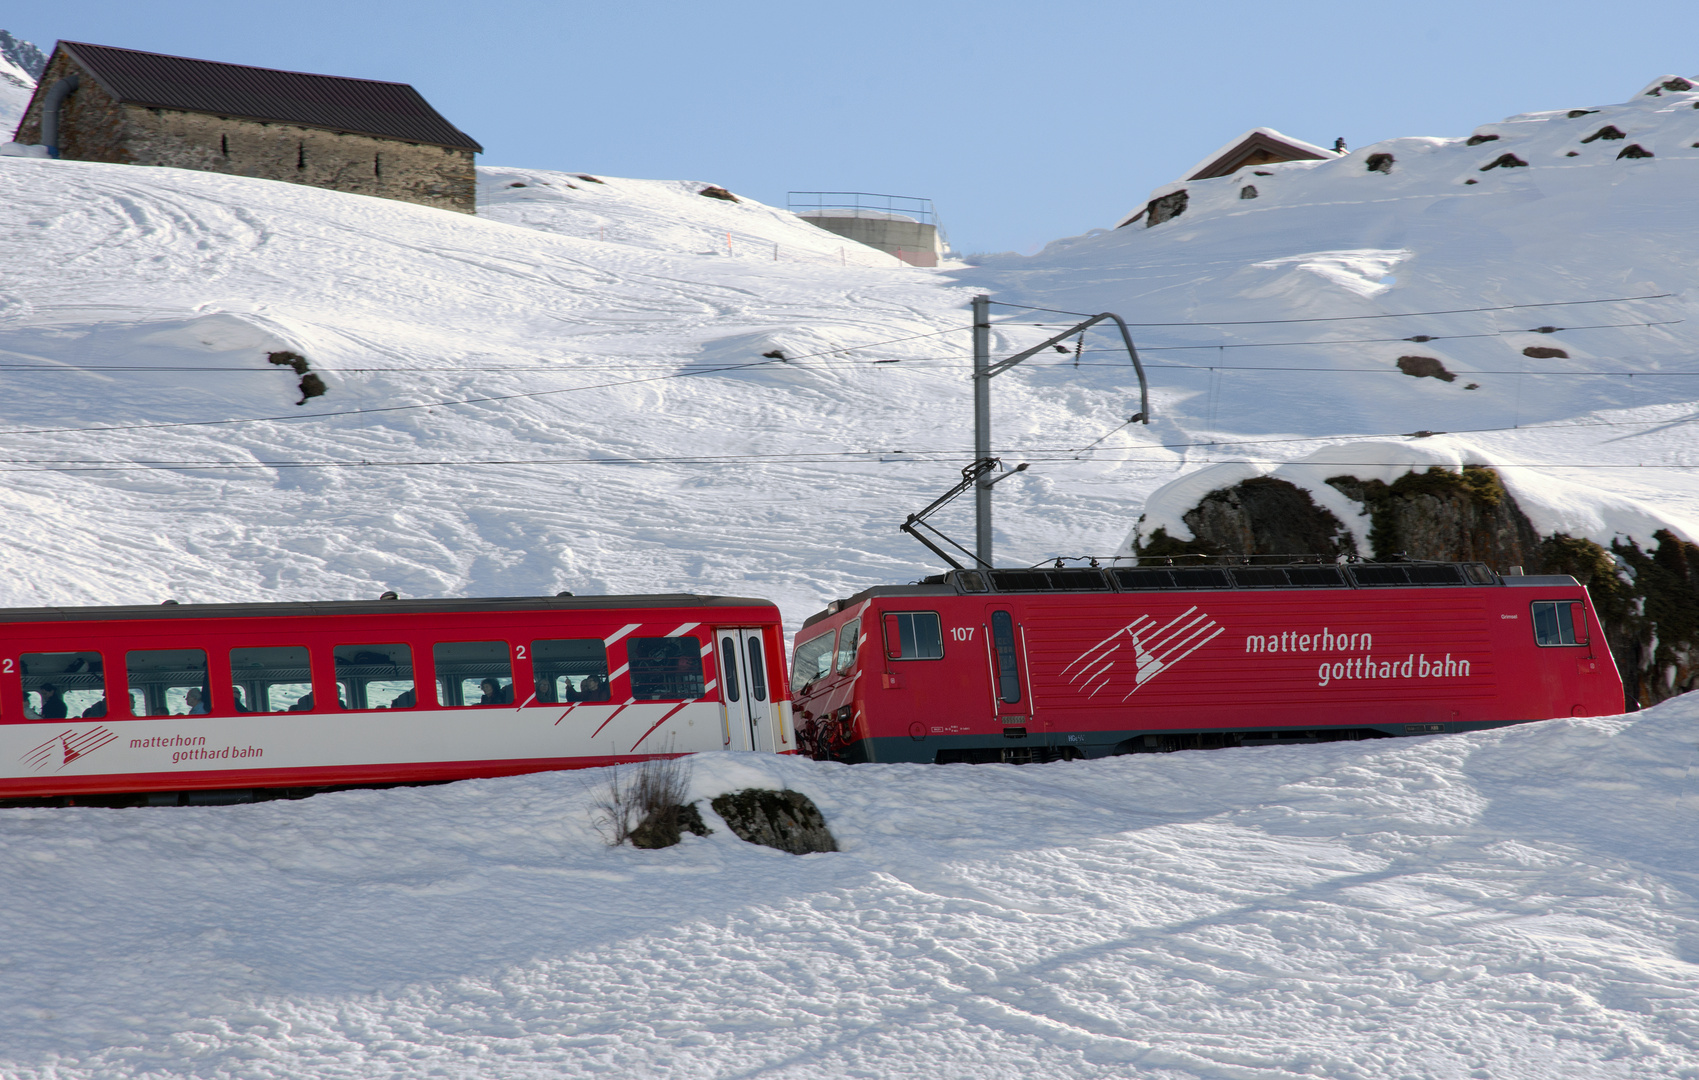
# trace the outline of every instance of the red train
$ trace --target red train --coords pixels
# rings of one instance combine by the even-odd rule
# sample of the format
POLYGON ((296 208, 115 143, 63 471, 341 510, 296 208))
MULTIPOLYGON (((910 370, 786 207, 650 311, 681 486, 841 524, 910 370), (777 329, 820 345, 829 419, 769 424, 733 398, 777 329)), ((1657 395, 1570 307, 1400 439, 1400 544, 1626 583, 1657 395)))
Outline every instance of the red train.
POLYGON ((21 609, 0 611, 0 799, 75 798, 114 793, 158 793, 151 801, 234 801, 265 791, 453 780, 616 763, 697 750, 793 751, 780 615, 767 600, 686 595, 574 597, 21 609))
POLYGON ((874 587, 811 618, 797 638, 788 686, 779 611, 767 600, 680 595, 0 610, 0 800, 80 800, 135 793, 140 802, 221 801, 330 787, 427 782, 601 765, 700 750, 796 751, 848 761, 1029 761, 1165 750, 1462 731, 1563 715, 1606 715, 1622 710, 1622 685, 1585 591, 1570 577, 1501 577, 1479 563, 1306 564, 1267 566, 956 570, 912 586, 874 587))
POLYGON ((1623 686, 1585 590, 1570 576, 1500 576, 1482 564, 1413 563, 955 570, 915 585, 875 587, 809 618, 794 647, 791 686, 803 752, 846 761, 966 762, 1046 760, 1199 747, 1284 743, 1464 731, 1560 716, 1610 715, 1623 710, 1623 686))

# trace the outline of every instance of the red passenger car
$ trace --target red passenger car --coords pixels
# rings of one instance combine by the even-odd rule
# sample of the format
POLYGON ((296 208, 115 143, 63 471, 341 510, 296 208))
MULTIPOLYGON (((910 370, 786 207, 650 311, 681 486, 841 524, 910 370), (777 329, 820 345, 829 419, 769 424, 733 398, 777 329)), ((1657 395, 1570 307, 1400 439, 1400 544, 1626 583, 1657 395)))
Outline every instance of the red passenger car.
POLYGON ((270 790, 439 781, 611 764, 699 750, 793 751, 779 612, 766 600, 685 595, 0 609, 0 800, 154 792, 158 801, 226 801, 270 790))
POLYGON ((955 571, 913 585, 871 588, 810 618, 796 640, 791 671, 799 740, 805 752, 851 761, 957 762, 1042 760, 1179 749, 1466 731, 1552 717, 1614 714, 1623 710, 1623 687, 1585 589, 1569 576, 1500 576, 1481 563, 1314 564, 955 571))

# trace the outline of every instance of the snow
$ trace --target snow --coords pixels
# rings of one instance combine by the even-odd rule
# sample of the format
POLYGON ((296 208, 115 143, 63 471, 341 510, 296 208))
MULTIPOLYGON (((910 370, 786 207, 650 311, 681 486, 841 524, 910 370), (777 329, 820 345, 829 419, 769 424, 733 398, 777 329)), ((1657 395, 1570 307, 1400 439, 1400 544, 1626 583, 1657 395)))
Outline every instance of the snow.
MULTIPOLYGON (((1157 189, 1189 192, 1185 213, 1153 228, 1140 223, 1057 241, 1036 257, 987 256, 964 278, 1009 303, 1078 312, 1114 311, 1130 322, 1152 383, 1156 424, 1115 434, 1101 450, 1147 461, 1167 452, 1181 458, 1144 526, 1189 535, 1177 519, 1185 499, 1253 474, 1309 475, 1285 464, 1316 454, 1362 476, 1386 463, 1496 463, 1538 526, 1603 540, 1669 528, 1690 537, 1699 512, 1691 433, 1699 344, 1693 320, 1699 221, 1677 193, 1699 181, 1699 90, 1662 76, 1622 105, 1522 114, 1476 130, 1494 141, 1425 137, 1388 140, 1329 160, 1281 163, 1157 189), (1400 356, 1432 357, 1457 378, 1411 378, 1395 366, 1400 356), (1531 163, 1527 168, 1481 169, 1508 151, 1531 163), (1626 133, 1624 139, 1581 141, 1609 124, 1626 133), (1631 143, 1655 152, 1654 158, 1618 159, 1631 143), (1367 169, 1379 153, 1394 156, 1390 174, 1367 169), (1568 357, 1529 358, 1529 348, 1560 348, 1568 357), (1452 433, 1444 439, 1411 438, 1419 432, 1452 433)), ((1006 338, 1025 345, 1067 323, 1062 316, 1002 308, 1006 338), (1014 328, 1048 320, 1052 330, 1014 328)))
POLYGON ((36 78, 12 57, 0 51, 0 133, 9 137, 21 120, 36 87, 36 78))
POLYGON ((604 846, 592 823, 601 772, 547 775, 222 808, 0 811, 0 906, 9 913, 0 984, 0 1072, 25 1080, 117 1076, 886 1076, 1244 1078, 1699 1076, 1699 910, 1693 901, 1696 701, 1678 699, 1632 717, 1552 721, 1486 733, 1353 744, 1155 755, 1043 766, 846 766, 715 753, 694 758, 692 797, 781 783, 809 795, 823 810, 844 851, 798 858, 740 842, 702 802, 713 835, 654 852, 604 846))
POLYGON ((1203 170, 1253 136, 1262 135, 1288 145, 1316 154, 1319 159, 1325 159, 1335 154, 1333 150, 1290 136, 1270 127, 1256 127, 1245 132, 1221 146, 1181 174, 1184 177, 1189 177, 1203 170))
MULTIPOLYGON (((993 384, 995 452, 1033 468, 997 488, 998 554, 1007 565, 1119 549, 1139 516, 1170 522, 1209 487, 1270 471, 1327 496, 1326 475, 1394 476, 1406 466, 1494 464, 1540 530, 1646 540, 1657 527, 1699 536, 1693 444, 1699 92, 1663 89, 1581 116, 1532 112, 1479 130, 1500 139, 1406 138, 1260 175, 1195 182, 1181 218, 1057 241, 1038 256, 915 270, 761 203, 701 197, 706 184, 486 167, 478 217, 279 183, 192 172, 0 155, 0 387, 13 406, 0 427, 0 605, 132 602, 671 591, 770 596, 794 628, 826 600, 937 569, 895 526, 954 482, 970 448, 969 298, 1126 317, 1152 377, 1153 424, 1125 426, 1139 398, 1129 364, 1095 331, 1082 355, 1040 354, 993 384), (305 404, 275 351, 302 353, 330 388, 305 404), (1401 375, 1400 355, 1435 357, 1456 381, 1401 375), (1531 166, 1479 170, 1511 150, 1531 166), (1578 141, 1612 123, 1627 139, 1578 141), (1631 141, 1657 156, 1617 160, 1631 141)), ((1028 768, 854 766, 705 754, 695 760, 695 795, 785 783, 817 800, 846 850, 795 859, 716 834, 661 853, 605 848, 590 822, 600 773, 559 774, 225 808, 0 810, 0 1073, 9 1076, 642 1076, 1699 1077, 1692 771, 1699 702, 1676 700, 1629 718, 1562 720, 1449 738, 1153 756, 1028 768)), ((1076 317, 997 307, 996 354, 1035 345, 1076 317)), ((956 505, 935 520, 965 540, 970 511, 956 505)))
POLYGON ((1371 553, 1367 510, 1325 482, 1330 478, 1345 475, 1390 484, 1406 473, 1437 467, 1459 472, 1466 465, 1492 466, 1540 535, 1566 534, 1607 546, 1614 540, 1643 539, 1664 528, 1691 542, 1699 540, 1699 518, 1580 481, 1561 479, 1544 467, 1530 468, 1482 443, 1459 437, 1439 436, 1403 443, 1369 440, 1327 446, 1286 463, 1223 462, 1200 468, 1164 485, 1147 498, 1143 516, 1117 555, 1134 555, 1136 542, 1149 539, 1159 528, 1175 539, 1195 539, 1182 517, 1210 492, 1261 476, 1272 476, 1306 490, 1318 505, 1334 514, 1353 533, 1359 552, 1371 553))

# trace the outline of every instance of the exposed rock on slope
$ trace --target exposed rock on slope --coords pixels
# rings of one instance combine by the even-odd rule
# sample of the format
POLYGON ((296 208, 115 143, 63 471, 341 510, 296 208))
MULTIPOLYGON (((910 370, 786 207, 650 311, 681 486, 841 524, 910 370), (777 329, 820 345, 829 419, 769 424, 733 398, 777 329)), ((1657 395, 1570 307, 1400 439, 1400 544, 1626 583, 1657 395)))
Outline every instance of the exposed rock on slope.
POLYGON ((1631 537, 1612 541, 1609 547, 1560 532, 1541 535, 1491 468, 1466 465, 1459 473, 1433 465, 1423 472, 1408 471, 1391 482, 1339 474, 1324 481, 1369 518, 1368 551, 1359 551, 1358 539, 1335 512, 1318 504, 1305 488, 1275 477, 1256 476, 1207 492, 1182 517, 1193 538, 1173 538, 1162 525, 1136 539, 1135 554, 1151 558, 1191 554, 1228 555, 1360 554, 1383 560, 1398 558, 1485 562, 1501 573, 1519 565, 1528 574, 1570 574, 1588 588, 1624 682, 1628 709, 1649 705, 1695 688, 1699 678, 1699 548, 1665 529, 1656 531, 1649 552, 1631 537))

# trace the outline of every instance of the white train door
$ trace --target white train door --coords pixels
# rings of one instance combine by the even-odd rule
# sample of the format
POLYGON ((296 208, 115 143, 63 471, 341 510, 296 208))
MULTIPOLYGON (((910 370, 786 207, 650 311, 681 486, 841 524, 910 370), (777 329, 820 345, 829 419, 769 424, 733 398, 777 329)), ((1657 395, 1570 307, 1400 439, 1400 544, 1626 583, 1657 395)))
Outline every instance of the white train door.
POLYGON ((721 682, 721 696, 724 712, 726 749, 773 752, 771 685, 769 681, 762 629, 758 628, 722 628, 716 630, 716 651, 721 682))

